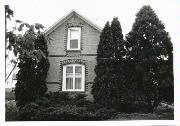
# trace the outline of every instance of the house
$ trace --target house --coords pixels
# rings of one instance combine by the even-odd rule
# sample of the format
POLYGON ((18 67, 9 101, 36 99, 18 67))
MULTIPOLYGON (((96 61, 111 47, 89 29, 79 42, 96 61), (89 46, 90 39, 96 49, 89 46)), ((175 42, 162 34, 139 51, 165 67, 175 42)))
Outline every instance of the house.
POLYGON ((51 39, 48 45, 50 67, 48 73, 46 82, 47 82, 48 91, 54 92, 58 91, 67 92, 76 92, 83 93, 87 94, 87 98, 92 98, 91 92, 91 88, 95 75, 94 69, 96 64, 97 49, 100 37, 101 28, 74 10, 72 11, 54 24, 45 31, 45 35, 51 39))

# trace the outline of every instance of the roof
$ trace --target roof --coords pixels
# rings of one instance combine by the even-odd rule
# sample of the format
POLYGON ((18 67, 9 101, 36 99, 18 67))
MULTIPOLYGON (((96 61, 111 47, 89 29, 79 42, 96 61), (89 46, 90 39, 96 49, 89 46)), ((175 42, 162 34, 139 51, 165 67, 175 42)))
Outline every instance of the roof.
POLYGON ((72 10, 72 11, 60 19, 51 26, 46 30, 45 31, 46 36, 47 35, 51 33, 53 31, 58 27, 72 16, 75 15, 80 18, 80 19, 84 21, 91 26, 100 32, 102 31, 102 27, 101 29, 99 26, 92 22, 88 19, 83 16, 76 11, 74 10, 72 10))

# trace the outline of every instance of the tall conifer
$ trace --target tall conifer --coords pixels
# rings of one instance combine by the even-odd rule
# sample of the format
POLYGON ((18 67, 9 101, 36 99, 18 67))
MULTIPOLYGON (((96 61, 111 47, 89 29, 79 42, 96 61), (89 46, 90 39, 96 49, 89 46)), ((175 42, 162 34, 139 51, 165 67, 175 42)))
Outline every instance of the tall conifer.
POLYGON ((136 15, 135 23, 133 25, 132 31, 130 31, 126 38, 127 38, 127 42, 126 46, 129 52, 129 61, 133 64, 134 68, 129 71, 129 77, 131 81, 129 83, 131 88, 132 86, 134 94, 136 100, 142 100, 142 99, 148 103, 149 109, 152 113, 154 107, 158 105, 162 101, 164 96, 165 96, 164 91, 171 92, 172 95, 173 89, 173 76, 172 61, 173 57, 172 53, 173 49, 171 41, 169 36, 165 29, 164 25, 159 19, 155 13, 150 6, 143 6, 139 12, 136 15))
POLYGON ((124 91, 125 86, 124 79, 126 79, 124 75, 124 68, 126 52, 125 47, 125 42, 123 38, 122 29, 117 17, 115 17, 112 22, 111 25, 112 39, 113 39, 112 43, 114 56, 112 61, 111 64, 113 70, 112 71, 111 79, 113 82, 115 86, 115 88, 114 92, 116 95, 116 104, 118 107, 122 107, 121 105, 124 101, 123 95, 125 90, 124 91))
POLYGON ((110 26, 109 22, 107 22, 100 36, 100 40, 97 51, 97 65, 95 66, 95 70, 96 76, 94 80, 94 83, 92 87, 92 93, 94 97, 95 102, 107 107, 112 107, 112 105, 114 101, 114 97, 115 93, 113 91, 114 86, 112 81, 111 80, 112 72, 112 68, 111 64, 113 56, 114 56, 112 44, 112 35, 110 26))

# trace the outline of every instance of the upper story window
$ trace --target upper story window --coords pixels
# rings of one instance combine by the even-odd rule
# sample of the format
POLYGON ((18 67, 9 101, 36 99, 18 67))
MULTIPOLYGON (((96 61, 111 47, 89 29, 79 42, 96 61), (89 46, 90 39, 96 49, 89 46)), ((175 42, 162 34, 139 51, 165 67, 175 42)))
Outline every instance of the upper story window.
POLYGON ((67 46, 67 50, 80 50, 80 46, 81 38, 80 40, 81 36, 81 28, 79 27, 70 27, 72 28, 68 28, 68 37, 67 46))

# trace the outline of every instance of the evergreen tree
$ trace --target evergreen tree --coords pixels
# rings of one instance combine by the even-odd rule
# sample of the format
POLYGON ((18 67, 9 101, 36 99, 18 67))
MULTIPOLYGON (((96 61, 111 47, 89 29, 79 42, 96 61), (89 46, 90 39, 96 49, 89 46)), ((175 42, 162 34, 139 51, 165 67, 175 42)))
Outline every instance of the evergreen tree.
POLYGON ((114 91, 115 91, 115 85, 114 85, 111 77, 112 75, 112 68, 111 64, 112 62, 112 58, 114 57, 112 41, 112 35, 110 26, 109 22, 107 22, 100 36, 100 40, 97 51, 97 56, 96 61, 97 59, 97 65, 95 66, 95 70, 96 76, 94 80, 94 83, 92 87, 92 93, 94 97, 94 101, 106 107, 113 107, 112 105, 114 104, 116 95, 114 91))
POLYGON ((126 51, 124 47, 125 43, 124 42, 122 31, 122 29, 120 23, 121 22, 119 22, 117 17, 115 17, 111 23, 111 29, 113 41, 113 45, 114 49, 113 52, 114 50, 114 57, 119 60, 124 59, 123 57, 126 55, 126 51))
POLYGON ((135 100, 143 100, 147 103, 149 107, 149 111, 153 112, 153 108, 159 104, 165 97, 165 93, 170 92, 172 100, 173 98, 173 68, 172 70, 173 56, 172 52, 173 50, 172 44, 168 34, 165 30, 164 24, 160 20, 150 6, 143 6, 141 10, 137 13, 135 21, 133 25, 132 31, 126 36, 127 42, 126 47, 129 53, 128 57, 129 61, 132 65, 129 71, 129 80, 128 84, 133 93, 135 100))
POLYGON ((113 82, 115 86, 115 90, 114 92, 116 95, 116 103, 117 107, 120 107, 120 109, 124 109, 123 108, 122 104, 124 101, 123 95, 125 91, 125 85, 124 80, 126 79, 124 75, 124 68, 126 52, 125 47, 125 41, 124 41, 121 27, 120 22, 119 22, 117 17, 115 17, 112 22, 111 25, 112 38, 112 42, 113 50, 112 50, 114 54, 114 60, 112 60, 111 65, 113 70, 112 71, 111 79, 113 82))

